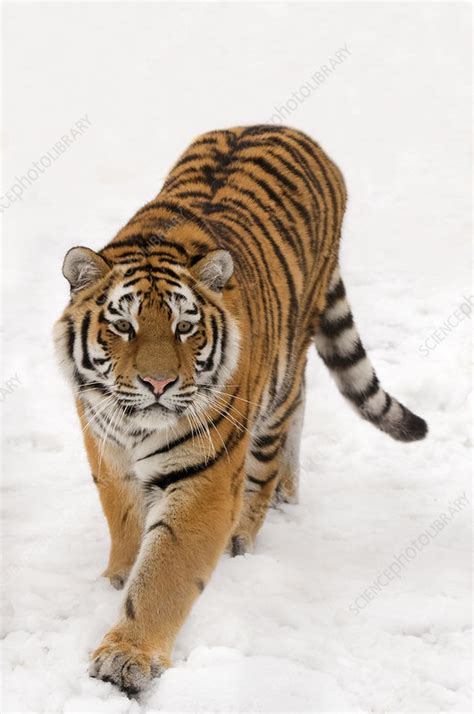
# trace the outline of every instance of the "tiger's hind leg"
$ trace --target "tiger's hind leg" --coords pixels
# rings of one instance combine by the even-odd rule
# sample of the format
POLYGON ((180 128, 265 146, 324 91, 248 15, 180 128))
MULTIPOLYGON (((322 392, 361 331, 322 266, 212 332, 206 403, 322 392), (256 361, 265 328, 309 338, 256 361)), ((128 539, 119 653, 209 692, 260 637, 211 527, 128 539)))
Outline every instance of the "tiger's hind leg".
POLYGON ((280 472, 276 489, 275 496, 275 501, 291 504, 297 504, 299 499, 300 450, 302 430, 304 418, 305 402, 305 392, 303 386, 301 394, 301 401, 292 415, 285 442, 282 448, 282 452, 280 466, 280 472))
POLYGON ((230 551, 233 556, 245 553, 252 549, 258 532, 263 524, 267 511, 275 499, 295 503, 298 497, 299 449, 304 410, 304 391, 302 390, 296 406, 291 415, 283 419, 276 414, 274 420, 270 420, 265 429, 260 431, 252 442, 246 464, 246 479, 245 494, 240 519, 231 539, 230 551))
POLYGON ((256 468, 254 458, 247 470, 246 484, 243 504, 239 522, 230 540, 230 551, 232 556, 241 555, 252 550, 256 536, 262 525, 269 507, 274 497, 279 471, 278 464, 273 463, 273 469, 263 468, 256 468), (249 474, 259 474, 254 476, 249 474))

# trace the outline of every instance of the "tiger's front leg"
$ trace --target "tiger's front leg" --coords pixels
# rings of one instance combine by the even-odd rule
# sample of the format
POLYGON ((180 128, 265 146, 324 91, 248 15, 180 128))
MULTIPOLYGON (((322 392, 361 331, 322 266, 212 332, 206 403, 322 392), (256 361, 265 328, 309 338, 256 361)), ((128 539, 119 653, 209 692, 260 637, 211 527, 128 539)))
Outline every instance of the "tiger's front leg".
POLYGON ((171 653, 175 638, 194 601, 204 588, 229 538, 239 514, 244 475, 242 456, 238 463, 222 459, 213 467, 196 474, 184 471, 162 478, 163 489, 151 489, 144 536, 139 554, 130 576, 120 620, 105 636, 100 646, 92 655, 91 675, 107 681, 111 681, 129 694, 134 694, 141 690, 151 678, 159 675, 170 663, 171 653))
POLYGON ((107 567, 103 574, 116 589, 122 589, 138 553, 142 536, 143 520, 141 493, 131 481, 127 481, 118 471, 108 464, 106 455, 102 459, 96 437, 92 434, 88 426, 82 407, 78 404, 78 411, 84 434, 84 441, 89 461, 104 513, 108 523, 111 541, 110 553, 107 567))

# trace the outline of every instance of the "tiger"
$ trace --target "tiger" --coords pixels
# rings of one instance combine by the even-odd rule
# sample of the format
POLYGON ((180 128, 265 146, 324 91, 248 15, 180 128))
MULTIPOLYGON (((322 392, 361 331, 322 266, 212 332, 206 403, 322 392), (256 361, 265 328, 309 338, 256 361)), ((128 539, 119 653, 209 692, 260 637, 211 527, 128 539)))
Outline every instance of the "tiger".
POLYGON ((233 556, 250 552, 270 506, 280 502, 297 503, 300 441, 305 401, 305 369, 309 345, 313 343, 343 395, 361 417, 398 441, 410 442, 425 438, 428 425, 383 389, 360 339, 341 277, 338 254, 347 195, 342 172, 317 143, 300 130, 281 126, 258 125, 211 131, 196 138, 170 171, 158 195, 141 208, 101 251, 80 246, 69 249, 61 269, 70 286, 70 302, 53 330, 57 356, 73 391, 91 471, 109 527, 111 544, 105 575, 116 589, 126 588, 119 618, 91 656, 90 676, 113 683, 129 696, 136 696, 170 665, 174 641, 196 598, 205 589, 218 560, 226 550, 233 556))

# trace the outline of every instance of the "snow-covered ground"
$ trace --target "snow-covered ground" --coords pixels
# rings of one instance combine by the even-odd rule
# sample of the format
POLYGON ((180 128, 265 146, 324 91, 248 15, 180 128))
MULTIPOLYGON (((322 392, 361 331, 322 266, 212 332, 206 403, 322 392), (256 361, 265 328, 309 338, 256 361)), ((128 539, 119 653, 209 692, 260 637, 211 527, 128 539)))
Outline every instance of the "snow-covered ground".
POLYGON ((3 195, 87 113, 90 123, 60 157, 25 189, 21 199, 4 208, 4 308, 1 328, 5 352, 1 390, 4 448, 3 497, 3 712, 466 712, 471 711, 470 667, 471 581, 470 384, 469 181, 469 7, 457 4, 243 5, 90 4, 7 5, 4 15, 6 69, 3 124, 6 161, 3 195), (223 559, 177 639, 174 664, 138 703, 86 675, 88 655, 114 620, 122 596, 99 577, 107 559, 108 535, 84 454, 71 396, 55 367, 50 330, 68 296, 59 268, 66 248, 78 243, 100 248, 136 209, 157 191, 170 164, 196 133, 210 128, 266 120, 344 44, 352 53, 286 120, 318 138, 346 174, 350 197, 342 259, 343 273, 360 331, 385 387, 430 423, 427 441, 403 446, 359 420, 344 402, 313 352, 308 363, 308 399, 303 441, 300 504, 271 511, 253 555, 223 559))

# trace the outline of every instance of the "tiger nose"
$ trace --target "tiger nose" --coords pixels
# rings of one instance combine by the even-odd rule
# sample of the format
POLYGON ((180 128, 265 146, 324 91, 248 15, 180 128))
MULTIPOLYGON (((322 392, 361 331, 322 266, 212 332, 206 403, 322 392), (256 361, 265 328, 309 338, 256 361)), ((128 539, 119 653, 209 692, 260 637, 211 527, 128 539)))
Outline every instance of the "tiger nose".
POLYGON ((148 383, 151 387, 153 392, 157 395, 161 395, 168 384, 176 382, 177 377, 173 376, 168 378, 164 378, 160 376, 156 377, 145 376, 147 377, 142 377, 142 381, 148 383))

